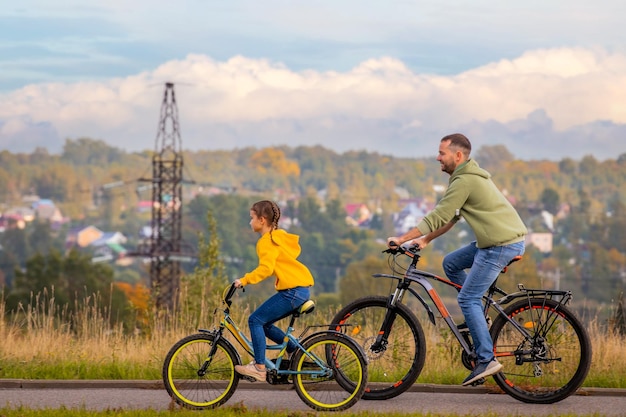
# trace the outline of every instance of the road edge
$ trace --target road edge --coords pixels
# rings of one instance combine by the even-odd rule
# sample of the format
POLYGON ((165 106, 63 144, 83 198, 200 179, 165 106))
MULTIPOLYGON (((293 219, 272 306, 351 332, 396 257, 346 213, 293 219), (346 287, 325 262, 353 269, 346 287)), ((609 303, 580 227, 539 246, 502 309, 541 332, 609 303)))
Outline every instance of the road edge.
MULTIPOLYGON (((45 380, 23 379, 0 379, 0 389, 123 389, 127 388, 136 389, 164 389, 163 382, 159 380, 45 380)), ((473 394, 500 393, 499 388, 486 386, 472 387, 465 387, 453 385, 427 384, 417 384, 412 385, 408 391, 413 392, 446 393, 464 393, 473 394)), ((626 389, 583 387, 578 390, 575 395, 590 396, 626 396, 626 389)), ((242 380, 237 389, 253 389, 286 390, 292 389, 292 385, 275 385, 252 383, 242 380)))

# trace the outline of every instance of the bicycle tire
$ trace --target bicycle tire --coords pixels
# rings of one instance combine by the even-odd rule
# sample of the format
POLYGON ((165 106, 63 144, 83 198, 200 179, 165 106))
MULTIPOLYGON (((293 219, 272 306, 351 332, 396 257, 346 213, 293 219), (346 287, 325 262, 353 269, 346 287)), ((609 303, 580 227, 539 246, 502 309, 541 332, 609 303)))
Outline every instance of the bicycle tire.
POLYGON ((590 339, 584 327, 572 311, 555 300, 541 299, 523 299, 506 308, 505 313, 511 320, 515 320, 530 332, 531 340, 526 340, 512 324, 502 316, 497 317, 491 329, 495 356, 504 366, 503 371, 493 376, 495 381, 503 391, 514 398, 527 403, 548 404, 560 401, 573 394, 582 385, 590 368, 592 352, 590 339))
POLYGON ((213 334, 192 334, 175 343, 165 357, 162 373, 163 381, 167 392, 175 402, 186 408, 199 410, 215 408, 225 403, 234 394, 239 382, 239 378, 235 372, 235 366, 240 364, 239 356, 229 342, 223 339, 217 340, 216 351, 206 369, 201 371, 213 346, 215 338, 213 334))
POLYGON ((366 386, 368 375, 366 357, 358 345, 350 338, 342 334, 334 332, 321 332, 311 336, 302 342, 303 350, 297 350, 292 360, 292 370, 297 372, 293 378, 295 389, 302 401, 315 410, 320 411, 343 411, 353 406, 362 396, 366 386), (326 364, 323 368, 310 358, 305 352, 317 358, 320 362, 326 364), (352 381, 346 385, 346 380, 352 381), (327 371, 322 374, 323 369, 327 371))
POLYGON ((426 345, 424 333, 421 324, 412 311, 405 304, 398 304, 395 308, 396 315, 387 345, 382 352, 374 352, 371 347, 378 334, 387 310, 387 298, 383 296, 367 296, 355 300, 347 305, 336 314, 332 322, 331 329, 345 332, 360 345, 368 358, 368 372, 370 379, 362 398, 366 400, 384 400, 396 397, 409 389, 419 376, 423 368, 426 354, 426 345))

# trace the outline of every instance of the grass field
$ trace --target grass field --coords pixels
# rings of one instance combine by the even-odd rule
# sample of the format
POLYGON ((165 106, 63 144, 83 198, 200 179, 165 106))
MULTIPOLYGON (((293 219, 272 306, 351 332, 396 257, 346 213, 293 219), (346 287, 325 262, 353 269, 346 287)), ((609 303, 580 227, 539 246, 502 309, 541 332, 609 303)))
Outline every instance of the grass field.
MULTIPOLYGON (((200 327, 211 328, 217 324, 212 314, 220 299, 214 295, 192 313, 184 305, 177 314, 169 315, 152 314, 142 326, 142 331, 126 332, 121 324, 110 324, 111 320, 93 303, 83 307, 67 322, 59 319, 58 310, 51 300, 26 307, 17 313, 5 311, 4 305, 0 304, 0 331, 0 378, 33 379, 134 379, 161 380, 161 366, 166 353, 176 341, 200 327)), ((607 331, 599 323, 591 322, 588 326, 593 348, 593 360, 590 372, 583 386, 607 388, 626 388, 626 353, 624 337, 607 331)), ((446 340, 449 335, 443 328, 431 325, 426 318, 421 321, 427 337, 427 351, 426 364, 417 382, 439 384, 458 384, 468 373, 461 364, 459 346, 446 340)), ((296 333, 309 323, 328 323, 334 312, 318 308, 313 314, 301 318, 296 333)), ((242 322, 241 327, 247 330, 246 319, 251 311, 249 306, 233 313, 242 322)))

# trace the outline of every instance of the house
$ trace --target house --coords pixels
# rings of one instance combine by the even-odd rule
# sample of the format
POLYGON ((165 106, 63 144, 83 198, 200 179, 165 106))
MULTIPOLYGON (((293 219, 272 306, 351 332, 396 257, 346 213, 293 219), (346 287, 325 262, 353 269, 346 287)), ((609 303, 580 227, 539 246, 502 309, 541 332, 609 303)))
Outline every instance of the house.
POLYGON ((51 200, 47 199, 40 199, 33 202, 31 206, 35 213, 36 218, 42 220, 49 221, 51 225, 56 226, 61 225, 69 220, 64 217, 59 209, 51 200))
POLYGON ((138 202, 137 201, 136 210, 137 212, 142 213, 150 212, 152 209, 153 204, 151 200, 142 200, 138 202))
POLYGON ((553 248, 553 237, 552 233, 545 232, 543 233, 530 233, 526 236, 525 241, 526 245, 532 245, 536 247, 540 252, 545 253, 551 253, 553 248))
POLYGON ((65 244, 66 249, 70 249, 77 246, 81 248, 85 248, 93 242, 101 238, 104 234, 101 230, 94 226, 83 226, 69 230, 67 236, 65 244))
POLYGON ((92 262, 96 263, 101 262, 108 262, 113 261, 118 264, 125 265, 132 263, 132 259, 126 257, 127 249, 123 246, 121 242, 126 242, 126 237, 118 232, 114 232, 110 233, 107 233, 102 237, 93 242, 89 245, 93 250, 92 262))
POLYGON ((407 204, 400 212, 394 213, 393 217, 394 231, 399 235, 406 233, 410 229, 415 227, 419 222, 427 213, 426 205, 414 201, 407 204))
POLYGON ((15 221, 19 222, 20 220, 25 223, 32 222, 35 218, 35 212, 32 208, 24 206, 18 206, 10 208, 4 212, 4 217, 15 220, 15 221))
POLYGON ((120 232, 103 232, 99 238, 89 243, 90 246, 95 247, 102 246, 110 244, 122 245, 127 242, 127 238, 120 232))
POLYGON ((346 220, 349 225, 356 226, 362 226, 366 225, 371 218, 372 214, 366 204, 360 203, 354 203, 352 204, 347 204, 344 208, 347 214, 346 220))

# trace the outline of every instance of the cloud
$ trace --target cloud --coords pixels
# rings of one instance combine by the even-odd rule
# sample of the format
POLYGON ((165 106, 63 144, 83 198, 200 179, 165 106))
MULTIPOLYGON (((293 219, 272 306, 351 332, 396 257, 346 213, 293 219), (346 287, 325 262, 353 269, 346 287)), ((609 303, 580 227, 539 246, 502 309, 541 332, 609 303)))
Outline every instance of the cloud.
POLYGON ((402 156, 434 156, 437 139, 448 133, 464 130, 477 145, 504 144, 518 157, 559 159, 565 156, 578 157, 590 151, 600 158, 613 158, 626 150, 621 138, 626 122, 626 55, 601 49, 581 48, 556 48, 529 51, 514 59, 498 61, 449 76, 416 73, 400 60, 388 57, 367 60, 346 71, 293 70, 281 62, 237 56, 221 62, 202 54, 191 54, 181 60, 170 60, 152 70, 125 77, 96 82, 33 84, 0 96, 0 148, 12 150, 18 138, 28 137, 30 146, 46 146, 46 142, 68 138, 91 137, 131 151, 154 148, 165 81, 174 81, 183 147, 189 149, 228 149, 233 147, 287 145, 321 145, 341 152, 352 149, 374 151, 402 156))

